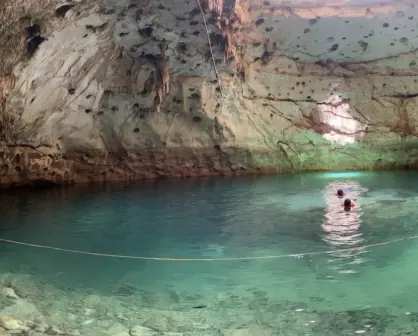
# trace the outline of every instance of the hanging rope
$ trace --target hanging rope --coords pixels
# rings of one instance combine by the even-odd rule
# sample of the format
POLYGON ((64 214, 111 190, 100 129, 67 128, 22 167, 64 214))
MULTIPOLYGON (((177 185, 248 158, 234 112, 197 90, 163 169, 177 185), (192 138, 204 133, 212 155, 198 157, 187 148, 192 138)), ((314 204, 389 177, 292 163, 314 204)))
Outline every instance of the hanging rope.
POLYGON ((196 0, 202 16, 208 41, 209 48, 213 65, 213 66, 218 83, 221 95, 223 96, 223 92, 220 80, 219 74, 217 69, 216 62, 213 52, 211 44, 210 36, 206 21, 205 15, 202 7, 200 3, 200 0, 196 0))
POLYGON ((186 262, 205 262, 228 261, 237 261, 260 260, 288 258, 298 258, 308 256, 332 254, 334 253, 356 251, 372 247, 376 247, 413 239, 417 239, 418 235, 415 235, 384 242, 366 245, 358 247, 333 250, 313 252, 309 252, 297 254, 289 254, 275 255, 259 256, 237 257, 213 258, 185 258, 163 257, 153 257, 137 256, 123 255, 100 253, 68 249, 42 245, 28 243, 0 238, 0 241, 7 243, 37 248, 54 250, 59 251, 94 256, 116 258, 146 260, 163 261, 186 262))

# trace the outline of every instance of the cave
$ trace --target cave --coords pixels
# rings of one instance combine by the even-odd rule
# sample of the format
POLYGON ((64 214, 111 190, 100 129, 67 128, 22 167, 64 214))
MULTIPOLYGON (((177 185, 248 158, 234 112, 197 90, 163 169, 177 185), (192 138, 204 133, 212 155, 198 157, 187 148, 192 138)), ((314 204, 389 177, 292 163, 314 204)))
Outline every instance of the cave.
POLYGON ((418 326, 416 297, 418 241, 418 101, 417 0, 119 0, 96 4, 91 1, 25 1, 3 0, 0 12, 0 245, 0 335, 50 336, 247 336, 300 335, 323 336, 366 335, 374 336, 417 335, 418 326))
MULTIPOLYGON (((65 39, 74 32, 73 24, 78 18, 65 14, 76 4, 71 1, 50 9, 51 19, 25 15, 16 20, 4 17, 3 27, 20 24, 11 30, 23 34, 5 35, 6 46, 19 46, 19 36, 26 35, 26 58, 19 56, 20 49, 4 48, 0 57, 1 79, 5 94, 1 98, 1 111, 21 111, 17 113, 3 113, 2 125, 16 125, 2 128, 1 138, 19 140, 19 129, 30 129, 31 138, 53 137, 50 142, 60 144, 63 156, 70 143, 72 152, 93 150, 92 158, 105 148, 111 148, 110 153, 121 150, 113 141, 135 153, 156 151, 163 142, 165 150, 174 150, 179 142, 185 149, 198 143, 203 148, 214 148, 216 142, 235 160, 233 166, 244 166, 252 169, 233 169, 234 173, 279 170, 283 172, 335 170, 412 169, 418 165, 415 155, 415 133, 418 127, 414 106, 418 103, 417 58, 415 48, 417 7, 406 1, 384 0, 380 2, 344 0, 327 4, 316 0, 288 3, 281 0, 202 0, 198 3, 174 1, 170 6, 157 0, 150 8, 139 6, 128 0, 122 0, 121 7, 112 11, 99 9, 97 21, 89 9, 77 4, 83 14, 83 28, 75 39, 65 39), (98 128, 98 134, 108 134, 85 145, 70 139, 91 139, 76 126, 43 134, 48 115, 53 114, 52 120, 66 119, 78 112, 98 128), (155 134, 151 145, 146 125, 130 125, 129 136, 123 137, 123 130, 132 120, 150 124, 155 134), (218 125, 237 123, 213 134, 209 124, 214 117, 218 118, 218 125), (14 82, 26 88, 27 99, 18 98, 14 82), (201 111, 204 122, 190 123, 192 111, 201 111), (117 26, 110 32, 109 16, 114 16, 117 26), (48 68, 55 69, 59 75, 51 80, 48 68), (89 73, 100 64, 92 83, 89 73), (94 143, 102 143, 101 150, 90 148, 94 143), (18 74, 22 66, 26 70, 14 79, 9 74, 18 74), (48 38, 48 45, 37 54, 39 48, 48 38), (271 159, 263 161, 258 153, 264 153, 271 159), (335 151, 344 154, 332 155, 332 161, 327 153, 335 151), (382 157, 380 146, 389 151, 382 157), (243 149, 249 151, 247 157, 240 154, 243 149), (225 142, 234 146, 227 152, 225 142), (54 10, 60 19, 53 22, 54 10), (133 138, 134 129, 142 130, 133 138), (80 58, 76 68, 70 65, 80 58), (24 77, 36 72, 36 78, 24 77), (261 134, 265 131, 270 136, 266 139, 261 134), (278 148, 277 141, 287 146, 278 148), (160 23, 156 17, 166 17, 160 23), (249 124, 243 120, 255 120, 249 124)), ((158 175, 150 165, 142 165, 134 176, 153 176, 158 175)), ((197 174, 214 168, 206 161, 187 172, 197 174)), ((232 171, 228 159, 221 159, 219 172, 232 171)), ((116 166, 128 177, 132 172, 117 160, 116 166)), ((31 174, 21 175, 17 179, 33 179, 31 174)), ((177 164, 188 160, 186 154, 177 164)), ((107 179, 106 174, 96 178, 107 179)), ((164 174, 170 175, 171 167, 164 174)))

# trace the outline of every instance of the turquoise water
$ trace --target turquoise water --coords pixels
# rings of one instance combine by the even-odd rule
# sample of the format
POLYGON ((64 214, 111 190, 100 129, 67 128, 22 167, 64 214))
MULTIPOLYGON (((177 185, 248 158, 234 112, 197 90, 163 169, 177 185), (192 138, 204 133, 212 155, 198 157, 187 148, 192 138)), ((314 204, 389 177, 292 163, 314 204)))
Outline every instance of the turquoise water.
POLYGON ((33 191, 23 190, 8 191, 0 194, 0 238, 33 244, 112 255, 160 258, 169 260, 136 259, 89 255, 0 242, 0 309, 0 316, 11 316, 31 330, 39 330, 33 335, 48 334, 47 327, 66 335, 111 335, 116 336, 159 335, 213 335, 237 336, 252 335, 418 335, 418 240, 413 236, 418 235, 418 173, 361 173, 349 172, 234 179, 170 181, 33 191), (335 193, 338 188, 345 188, 356 205, 351 213, 344 212, 335 193))

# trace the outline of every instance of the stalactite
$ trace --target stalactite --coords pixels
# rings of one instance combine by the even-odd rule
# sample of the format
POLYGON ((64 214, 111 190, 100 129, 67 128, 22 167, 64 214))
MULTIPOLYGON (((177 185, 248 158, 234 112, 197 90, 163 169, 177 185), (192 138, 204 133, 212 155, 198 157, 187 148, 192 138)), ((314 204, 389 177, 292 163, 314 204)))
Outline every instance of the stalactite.
POLYGON ((154 102, 157 112, 160 112, 160 108, 163 101, 167 94, 169 94, 169 81, 170 81, 168 65, 168 59, 166 56, 166 52, 168 45, 168 41, 163 40, 160 44, 161 55, 157 56, 155 63, 156 69, 156 76, 155 87, 156 95, 154 99, 154 102))

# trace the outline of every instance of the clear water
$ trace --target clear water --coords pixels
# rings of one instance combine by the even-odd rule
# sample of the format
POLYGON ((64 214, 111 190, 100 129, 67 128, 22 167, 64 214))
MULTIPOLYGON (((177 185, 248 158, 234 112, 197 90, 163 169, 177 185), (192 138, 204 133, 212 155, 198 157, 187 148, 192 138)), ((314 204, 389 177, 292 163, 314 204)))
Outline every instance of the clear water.
POLYGON ((0 316, 11 315, 27 323, 46 323, 72 335, 112 335, 116 336, 159 335, 170 332, 186 335, 293 335, 418 335, 418 239, 394 240, 418 235, 418 173, 361 173, 349 172, 218 180, 149 182, 126 186, 116 185, 37 191, 8 191, 0 194, 0 238, 67 249, 130 256, 210 260, 145 260, 86 255, 0 242, 0 282, 3 287, 14 289, 19 298, 0 298, 0 316), (344 188, 357 205, 351 213, 345 214, 335 193, 338 188, 344 188), (222 258, 248 258, 254 259, 222 260, 222 258))

